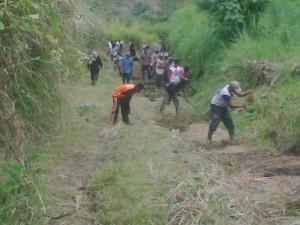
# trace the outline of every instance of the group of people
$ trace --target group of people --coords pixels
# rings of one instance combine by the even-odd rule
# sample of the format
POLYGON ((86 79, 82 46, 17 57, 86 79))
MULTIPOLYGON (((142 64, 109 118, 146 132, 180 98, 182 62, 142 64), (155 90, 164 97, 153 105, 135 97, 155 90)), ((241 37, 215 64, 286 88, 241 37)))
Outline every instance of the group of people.
POLYGON ((160 53, 160 46, 156 43, 153 44, 154 53, 151 57, 148 53, 150 46, 144 41, 139 53, 140 57, 137 58, 134 43, 130 41, 129 46, 130 51, 126 53, 124 57, 117 55, 117 59, 113 60, 120 62, 120 69, 123 79, 123 84, 119 86, 114 90, 113 97, 113 108, 111 120, 114 124, 116 123, 119 111, 119 107, 121 108, 122 118, 125 124, 129 124, 128 112, 130 112, 130 108, 129 104, 132 97, 135 93, 138 93, 144 89, 144 86, 141 82, 136 85, 130 84, 130 78, 132 75, 133 65, 134 61, 138 61, 141 65, 141 72, 142 80, 145 81, 145 74, 147 73, 149 80, 153 79, 155 73, 156 77, 156 86, 161 88, 163 83, 165 87, 165 92, 163 100, 160 107, 160 112, 163 112, 166 104, 173 101, 175 105, 176 114, 178 113, 179 103, 177 96, 182 96, 189 102, 186 88, 188 79, 187 75, 189 71, 188 67, 184 68, 179 65, 179 60, 173 60, 167 53, 160 53))
POLYGON ((124 44, 118 44, 121 43, 125 43, 122 41, 109 41, 107 45, 108 47, 108 51, 114 64, 114 70, 117 69, 120 75, 123 79, 123 83, 130 83, 130 81, 133 76, 133 71, 134 63, 137 62, 141 65, 140 76, 140 80, 145 81, 147 77, 149 82, 150 81, 154 80, 158 88, 162 87, 162 86, 168 82, 168 69, 173 63, 173 59, 165 50, 162 45, 155 42, 151 47, 144 41, 137 55, 137 52, 134 41, 129 41, 127 49, 124 44), (122 53, 126 50, 126 53, 122 53), (115 45, 111 43, 116 43, 115 45))
MULTIPOLYGON (((241 91, 240 84, 238 81, 232 81, 224 87, 219 90, 213 97, 211 101, 210 110, 210 114, 211 120, 208 131, 207 140, 211 143, 213 134, 216 131, 219 124, 222 121, 228 131, 229 136, 230 140, 234 140, 235 134, 235 130, 233 121, 229 112, 228 107, 233 109, 238 108, 245 108, 248 106, 245 104, 237 104, 233 103, 232 99, 234 95, 240 97, 244 97, 249 95, 253 93, 253 90, 250 90, 245 93, 241 91)), ((130 84, 124 84, 114 89, 113 96, 113 101, 112 122, 115 124, 117 121, 119 106, 121 106, 122 117, 125 124, 130 124, 128 116, 130 112, 130 101, 133 95, 140 92, 144 89, 144 85, 141 82, 136 85, 130 84)), ((188 101, 186 93, 179 94, 179 90, 184 87, 185 87, 188 79, 183 76, 178 83, 170 83, 166 88, 165 95, 159 111, 162 111, 167 103, 172 99, 176 107, 176 114, 178 111, 178 102, 177 96, 181 95, 188 101)))
POLYGON ((110 55, 111 61, 113 61, 114 57, 118 56, 122 56, 123 54, 124 48, 125 50, 125 45, 123 40, 119 39, 120 40, 111 40, 107 42, 108 51, 107 54, 110 55))
MULTIPOLYGON (((166 105, 172 101, 175 106, 175 112, 178 113, 179 105, 178 96, 181 96, 190 104, 186 88, 189 80, 189 67, 180 67, 178 58, 174 60, 168 54, 160 52, 160 47, 155 43, 153 46, 154 52, 151 57, 148 53, 149 47, 145 41, 140 50, 140 58, 137 57, 134 42, 129 43, 129 51, 122 58, 122 52, 125 46, 122 40, 114 43, 118 48, 122 48, 122 50, 117 50, 117 56, 121 58, 120 69, 123 79, 123 84, 115 88, 112 95, 113 101, 113 109, 111 115, 111 120, 113 124, 116 124, 118 120, 119 108, 121 108, 122 119, 125 124, 130 124, 128 113, 130 115, 130 102, 133 95, 141 92, 144 88, 143 83, 134 84, 130 84, 130 78, 132 74, 134 60, 141 63, 141 75, 144 82, 144 79, 146 72, 150 81, 155 76, 156 87, 161 87, 164 83, 165 90, 163 99, 159 109, 162 114, 166 105)), ((211 120, 208 131, 207 138, 208 142, 212 140, 213 133, 217 130, 218 125, 222 121, 228 131, 230 139, 234 139, 235 133, 234 124, 229 112, 228 107, 233 109, 238 108, 246 108, 246 104, 236 104, 232 102, 233 96, 244 97, 253 93, 253 90, 250 90, 245 93, 241 91, 240 83, 237 81, 232 81, 217 92, 212 98, 210 108, 210 114, 211 120)), ((95 85, 99 75, 99 68, 102 68, 102 62, 100 57, 95 50, 90 58, 88 64, 91 74, 92 85, 95 85)), ((114 45, 110 41, 109 48, 114 45)))

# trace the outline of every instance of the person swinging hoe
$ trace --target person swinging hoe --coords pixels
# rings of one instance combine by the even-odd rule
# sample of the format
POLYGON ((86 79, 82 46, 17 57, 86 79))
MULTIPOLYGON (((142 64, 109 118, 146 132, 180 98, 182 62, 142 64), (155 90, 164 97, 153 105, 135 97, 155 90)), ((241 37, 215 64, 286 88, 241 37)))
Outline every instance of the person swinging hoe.
POLYGON ((218 91, 216 95, 212 98, 210 107, 211 117, 211 122, 209 126, 207 141, 211 142, 213 133, 214 132, 216 131, 220 121, 222 121, 227 129, 230 137, 230 141, 234 139, 235 131, 233 121, 229 113, 228 108, 229 107, 233 109, 238 108, 245 108, 247 107, 245 103, 243 104, 235 104, 232 102, 232 98, 234 94, 238 96, 239 97, 244 97, 253 93, 253 90, 249 90, 248 92, 244 93, 241 91, 240 84, 238 81, 231 81, 230 83, 220 90, 218 91))
POLYGON ((117 123, 118 119, 119 107, 121 107, 121 111, 123 122, 126 124, 130 124, 128 114, 130 114, 130 102, 132 97, 135 93, 139 93, 144 89, 144 85, 141 83, 136 84, 138 85, 130 84, 124 84, 119 86, 115 88, 113 94, 112 92, 113 104, 113 109, 111 115, 111 121, 114 125, 117 123))

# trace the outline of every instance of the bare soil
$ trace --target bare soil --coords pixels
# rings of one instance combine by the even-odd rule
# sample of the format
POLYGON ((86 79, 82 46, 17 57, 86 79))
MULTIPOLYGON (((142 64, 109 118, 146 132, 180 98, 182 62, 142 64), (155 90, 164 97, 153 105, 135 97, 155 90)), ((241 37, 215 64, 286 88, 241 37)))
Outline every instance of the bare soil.
MULTIPOLYGON (((180 118, 184 118, 187 123, 177 123, 175 118, 173 105, 167 106, 164 115, 159 114, 159 107, 161 100, 151 101, 141 95, 132 98, 131 107, 134 114, 129 116, 132 121, 142 120, 156 129, 164 129, 174 137, 179 136, 191 142, 196 143, 197 148, 190 152, 178 151, 173 153, 186 162, 185 165, 189 171, 197 170, 197 161, 206 154, 219 156, 226 172, 224 182, 232 185, 238 190, 246 193, 254 191, 258 194, 251 198, 257 204, 265 204, 270 206, 270 212, 266 211, 266 215, 274 213, 274 210, 283 211, 287 214, 299 209, 298 201, 296 201, 300 193, 300 156, 276 155, 272 153, 263 151, 253 146, 248 146, 242 143, 234 145, 227 142, 228 136, 227 132, 219 128, 215 133, 211 144, 206 143, 208 124, 199 122, 195 118, 180 111, 180 118)), ((72 123, 77 124, 77 130, 69 145, 62 153, 62 159, 58 161, 55 167, 49 166, 52 175, 48 180, 49 185, 54 188, 58 207, 61 211, 49 210, 49 224, 55 225, 74 224, 98 224, 92 213, 93 206, 86 194, 87 191, 93 191, 88 185, 88 181, 99 167, 106 162, 117 160, 118 156, 111 151, 109 142, 118 135, 118 131, 123 124, 119 123, 113 128, 109 121, 110 109, 104 109, 100 112, 107 114, 97 123, 90 122, 76 113, 71 118, 72 123), (86 139, 89 139, 88 146, 86 139)), ((98 106, 110 104, 111 99, 101 95, 100 87, 91 87, 88 83, 80 84, 64 85, 65 96, 72 107, 76 108, 79 104, 87 99, 98 106)), ((57 137, 62 140, 65 137, 57 137)))

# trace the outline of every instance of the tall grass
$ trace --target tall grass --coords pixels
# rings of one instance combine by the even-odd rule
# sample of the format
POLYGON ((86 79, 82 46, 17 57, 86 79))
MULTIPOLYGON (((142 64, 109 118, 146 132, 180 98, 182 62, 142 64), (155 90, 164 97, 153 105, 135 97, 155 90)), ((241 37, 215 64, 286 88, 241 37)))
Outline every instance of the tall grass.
POLYGON ((62 101, 57 84, 70 78, 79 78, 84 76, 85 72, 82 62, 83 55, 74 45, 80 43, 79 39, 74 38, 75 28, 73 18, 74 5, 72 1, 56 2, 31 0, 33 1, 10 1, 9 4, 1 3, 1 21, 4 25, 4 29, 0 34, 0 68, 0 157, 1 163, 0 214, 1 224, 44 224, 46 220, 46 210, 43 204, 43 196, 47 196, 39 177, 39 171, 34 171, 32 165, 38 162, 37 154, 45 155, 34 146, 50 138, 46 134, 56 127, 60 118, 60 105, 62 101))
MULTIPOLYGON (((5 225, 16 224, 44 224, 47 220, 46 216, 47 212, 46 206, 49 199, 47 189, 43 183, 40 180, 37 173, 30 171, 20 164, 14 161, 8 160, 6 161, 1 161, 0 164, 1 169, 0 172, 1 179, 0 182, 0 204, 1 202, 0 212, 1 224, 5 225)), ((42 151, 36 149, 36 153, 41 155, 42 151)))
POLYGON ((245 126, 250 126, 252 131, 255 126, 259 131, 258 135, 260 141, 268 140, 271 146, 275 146, 277 150, 284 152, 298 151, 295 144, 299 138, 299 127, 295 125, 299 119, 299 113, 297 109, 299 105, 299 101, 294 97, 298 95, 299 78, 295 72, 295 68, 299 68, 299 63, 297 60, 300 50, 298 43, 300 37, 299 24, 295 23, 295 18, 300 18, 299 8, 299 4, 289 1, 285 2, 275 1, 269 6, 265 15, 258 25, 259 35, 250 36, 246 34, 241 35, 237 42, 227 49, 224 55, 223 65, 219 70, 226 68, 225 73, 230 79, 238 79, 243 83, 245 88, 254 88, 258 91, 256 95, 257 100, 237 121, 245 126), (270 80, 266 81, 263 86, 259 86, 252 83, 253 75, 244 66, 246 60, 255 61, 267 61, 272 69, 270 80), (266 94, 264 86, 269 85, 273 86, 266 94))
POLYGON ((151 24, 149 22, 140 20, 131 16, 125 16, 120 18, 117 17, 110 20, 105 32, 108 38, 108 39, 115 40, 121 39, 125 41, 126 42, 130 40, 131 40, 135 41, 136 47, 142 46, 141 45, 144 40, 148 43, 150 43, 158 42, 159 38, 157 34, 149 31, 148 29, 151 28, 151 24))
POLYGON ((214 63, 219 54, 222 47, 222 43, 214 34, 214 28, 210 26, 210 22, 207 14, 203 12, 199 12, 195 10, 193 6, 189 5, 176 11, 170 19, 169 26, 170 31, 168 37, 169 47, 174 57, 180 59, 182 65, 191 65, 193 77, 198 78, 202 75, 208 65, 214 63))
MULTIPOLYGON (((149 223, 160 224, 164 224, 166 220, 167 209, 165 205, 164 196, 169 188, 167 177, 163 178, 160 174, 170 174, 164 162, 169 155, 168 146, 174 146, 167 134, 160 130, 153 132, 151 128, 140 123, 138 126, 121 128, 118 132, 118 137, 111 142, 111 149, 110 154, 117 159, 113 162, 109 163, 99 170, 99 175, 92 180, 91 187, 97 197, 93 199, 95 203, 95 210, 99 222, 106 224, 145 224, 149 223), (143 143, 136 140, 144 140, 143 143)), ((181 169, 173 167, 175 175, 181 169)))
POLYGON ((299 3, 294 1, 271 1, 253 33, 240 33, 235 42, 231 44, 223 45, 214 32, 213 26, 207 14, 196 11, 188 4, 174 14, 169 23, 171 28, 168 39, 170 47, 176 58, 182 58, 182 65, 188 65, 192 68, 193 76, 200 79, 193 82, 191 92, 197 105, 202 111, 202 117, 207 119, 206 115, 209 109, 210 100, 216 91, 233 79, 240 81, 244 90, 254 88, 256 92, 255 101, 248 109, 234 113, 237 129, 249 130, 246 140, 256 140, 262 144, 266 144, 271 148, 287 152, 297 149, 293 143, 298 143, 299 137, 299 128, 293 124, 298 121, 298 111, 299 101, 293 97, 298 94, 296 87, 299 81, 299 66, 298 57, 300 50, 298 43, 300 35, 298 22, 300 17, 299 3), (260 62, 266 68, 260 75, 256 73, 260 62), (286 114, 289 119, 284 119, 286 114), (295 92, 291 93, 290 88, 295 92))

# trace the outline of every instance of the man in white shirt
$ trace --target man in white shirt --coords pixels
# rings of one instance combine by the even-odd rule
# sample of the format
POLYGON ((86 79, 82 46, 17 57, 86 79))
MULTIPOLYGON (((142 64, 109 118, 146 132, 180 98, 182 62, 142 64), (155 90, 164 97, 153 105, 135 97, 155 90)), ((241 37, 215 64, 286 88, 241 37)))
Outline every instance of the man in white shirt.
POLYGON ((168 70, 169 83, 171 84, 172 83, 176 84, 179 83, 180 79, 184 74, 184 70, 183 68, 179 66, 179 60, 177 59, 175 59, 173 64, 168 70))
POLYGON ((230 83, 220 90, 216 94, 211 101, 211 107, 210 105, 211 113, 211 122, 209 127, 208 136, 208 141, 211 141, 214 130, 215 132, 221 120, 227 129, 231 140, 233 140, 235 133, 233 121, 229 113, 227 106, 234 109, 237 108, 246 108, 246 104, 240 104, 242 105, 235 104, 232 102, 232 98, 235 93, 238 97, 244 97, 253 93, 253 90, 250 90, 246 93, 241 92, 241 90, 240 85, 238 81, 231 81, 230 83))

